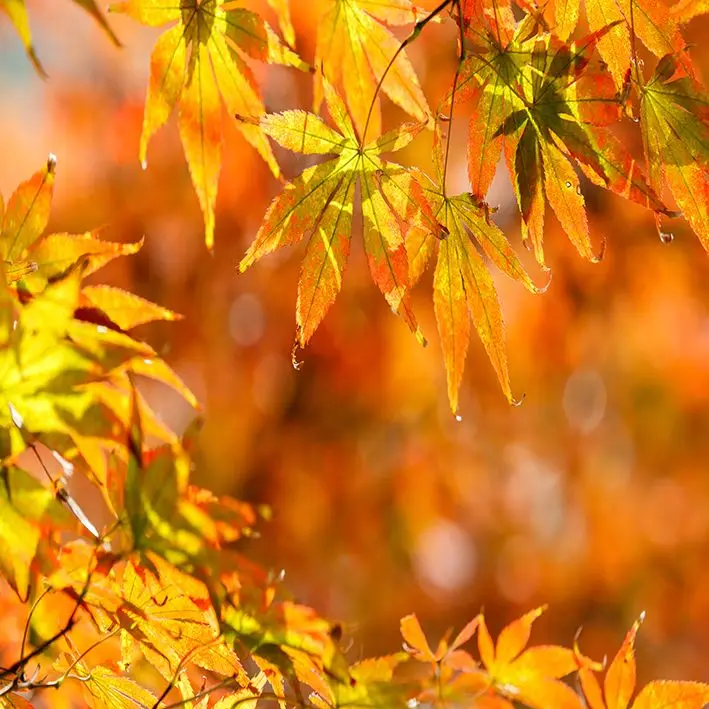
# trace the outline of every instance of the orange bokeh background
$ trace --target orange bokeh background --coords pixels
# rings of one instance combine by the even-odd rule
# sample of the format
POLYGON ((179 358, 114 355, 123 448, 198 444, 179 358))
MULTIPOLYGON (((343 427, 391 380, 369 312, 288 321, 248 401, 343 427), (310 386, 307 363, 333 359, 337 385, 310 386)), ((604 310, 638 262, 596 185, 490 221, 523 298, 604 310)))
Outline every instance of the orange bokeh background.
MULTIPOLYGON (((684 223, 673 224, 674 243, 660 243, 650 213, 587 184, 585 188, 593 235, 608 237, 607 256, 599 266, 581 261, 549 214, 545 245, 554 277, 546 295, 533 296, 501 274, 495 274, 505 314, 513 391, 526 399, 519 409, 507 406, 479 340, 472 339, 461 396, 461 422, 448 409, 443 363, 433 318, 430 274, 415 290, 415 307, 431 345, 424 350, 393 315, 371 281, 361 246, 356 237, 342 293, 294 371, 290 358, 301 247, 273 255, 240 277, 236 268, 279 184, 230 123, 217 208, 216 249, 210 256, 203 245, 202 219, 173 121, 153 140, 144 172, 137 157, 150 49, 157 33, 118 16, 109 19, 125 47, 116 49, 88 16, 67 0, 28 1, 38 52, 51 78, 44 82, 35 74, 7 20, 0 16, 0 189, 6 197, 54 152, 59 160, 51 230, 81 232, 104 224, 111 241, 146 241, 140 255, 113 263, 93 279, 124 287, 185 315, 184 321, 145 326, 140 333, 172 364, 204 404, 206 413, 196 483, 273 507, 273 517, 250 552, 267 566, 283 570, 295 598, 346 624, 353 658, 398 648, 398 617, 415 610, 434 638, 449 625, 460 626, 483 606, 493 631, 534 605, 551 604, 532 639, 570 644, 581 625, 583 652, 599 657, 615 652, 626 629, 643 609, 648 613, 638 644, 640 682, 659 676, 709 681, 709 349, 709 263, 697 239, 684 223)), ((433 106, 448 88, 455 66, 455 27, 431 24, 409 51, 433 106)), ((266 105, 273 111, 312 103, 311 77, 286 68, 256 66, 266 105)), ((144 392, 167 423, 181 432, 195 414, 178 396, 160 385, 144 386, 144 392)), ((519 247, 518 219, 508 178, 501 170, 488 197, 500 224, 519 247)), ((311 62, 319 3, 291 0, 300 53, 311 62)), ((465 191, 465 120, 454 127, 450 183, 465 191)), ((706 21, 696 19, 686 32, 700 70, 709 73, 706 21)), ((430 135, 423 135, 400 157, 427 168, 430 160, 430 135)), ((279 149, 276 154, 287 177, 299 173, 305 160, 279 149)), ((539 284, 546 280, 525 251, 522 255, 539 284)), ((386 102, 385 119, 393 123, 403 116, 386 102)), ((641 155, 639 136, 627 125, 628 140, 641 155)))

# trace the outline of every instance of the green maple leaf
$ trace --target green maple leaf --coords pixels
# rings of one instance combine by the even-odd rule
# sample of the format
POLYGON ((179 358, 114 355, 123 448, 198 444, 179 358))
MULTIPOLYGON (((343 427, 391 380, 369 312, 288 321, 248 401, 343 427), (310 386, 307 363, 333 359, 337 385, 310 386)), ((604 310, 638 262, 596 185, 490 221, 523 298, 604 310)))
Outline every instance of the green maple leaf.
POLYGON ((667 55, 660 61, 652 78, 641 90, 640 117, 650 181, 661 195, 666 185, 705 249, 709 251, 709 93, 687 74, 677 55, 667 55))
POLYGON ((372 277, 394 312, 400 315, 421 343, 425 341, 411 309, 407 260, 404 239, 409 226, 430 211, 420 186, 410 170, 382 159, 381 152, 400 150, 417 135, 424 124, 407 124, 365 145, 359 140, 344 104, 328 82, 324 80, 326 102, 337 129, 330 128, 319 116, 296 110, 265 116, 260 123, 264 131, 285 148, 304 154, 335 154, 336 158, 308 168, 288 185, 269 207, 256 237, 238 268, 243 272, 258 259, 280 247, 296 243, 306 234, 310 235, 302 267, 296 306, 297 344, 304 346, 315 331, 340 290, 350 247, 355 188, 360 187, 364 244, 372 277))
POLYGON ((539 35, 535 20, 529 15, 510 36, 509 27, 504 40, 489 32, 480 32, 471 38, 474 53, 463 62, 460 96, 473 99, 474 107, 468 151, 471 182, 476 197, 483 199, 492 179, 494 168, 503 149, 521 212, 523 238, 532 244, 539 264, 545 264, 542 244, 545 201, 549 203, 570 239, 582 256, 597 261, 603 253, 591 244, 583 197, 574 164, 593 181, 660 214, 671 214, 637 166, 637 162, 606 126, 619 118, 619 107, 611 77, 601 66, 592 62, 594 47, 613 28, 613 24, 568 45, 548 34, 539 35))

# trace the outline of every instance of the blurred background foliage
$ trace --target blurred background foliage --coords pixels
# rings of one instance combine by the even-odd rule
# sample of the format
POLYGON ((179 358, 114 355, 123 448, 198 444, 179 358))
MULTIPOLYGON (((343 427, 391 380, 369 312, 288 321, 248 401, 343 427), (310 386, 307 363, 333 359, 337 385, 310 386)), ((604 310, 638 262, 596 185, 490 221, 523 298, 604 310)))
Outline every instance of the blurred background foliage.
MULTIPOLYGON (((507 406, 479 340, 472 338, 461 397, 461 422, 451 416, 430 298, 430 274, 416 289, 415 306, 431 346, 422 350, 374 288, 357 238, 341 295, 294 370, 291 359, 299 248, 270 257, 241 277, 235 269, 279 186, 232 124, 219 189, 215 253, 210 257, 203 244, 203 224, 173 120, 152 142, 145 172, 137 158, 150 48, 157 34, 122 17, 109 18, 125 48, 114 47, 86 14, 67 2, 29 1, 36 47, 50 80, 38 79, 8 21, 0 21, 0 190, 7 195, 54 151, 60 172, 49 231, 79 232, 104 224, 111 241, 147 240, 140 255, 111 263, 96 279, 129 289, 185 315, 183 322, 145 326, 140 334, 161 352, 203 401, 206 413, 196 484, 273 506, 273 519, 250 549, 254 557, 285 576, 295 598, 344 623, 354 659, 399 646, 398 617, 415 610, 432 638, 449 625, 460 626, 483 606, 493 631, 535 605, 548 602, 553 610, 540 620, 533 641, 569 643, 581 625, 583 651, 597 657, 618 646, 626 628, 645 609, 647 616, 638 650, 641 684, 652 677, 709 679, 709 326, 709 284, 706 255, 686 225, 677 223, 672 244, 660 243, 649 212, 585 184, 592 234, 608 236, 607 256, 599 266, 582 261, 550 218, 545 239, 553 280, 546 295, 534 296, 502 275, 496 274, 506 320, 513 392, 527 397, 519 409, 507 406)), ((432 106, 443 97, 455 69, 455 26, 431 24, 409 51, 432 106)), ((294 70, 255 65, 268 111, 312 104, 311 78, 294 70)), ((156 384, 142 389, 169 425, 181 433, 195 415, 177 395, 156 384)), ((502 169, 488 195, 499 223, 518 246, 518 219, 509 180, 502 169)), ((319 3, 292 0, 299 53, 312 62, 319 3)), ((460 191, 467 190, 464 119, 454 125, 450 183, 460 191)), ((696 19, 687 31, 699 69, 709 73, 708 20, 696 19)), ((430 135, 423 135, 400 158, 428 169, 431 155, 430 135)), ((277 155, 287 178, 300 172, 305 158, 278 150, 277 155)), ((397 108, 385 102, 389 126, 403 119, 397 108)), ((547 277, 523 254, 539 284, 547 277)))

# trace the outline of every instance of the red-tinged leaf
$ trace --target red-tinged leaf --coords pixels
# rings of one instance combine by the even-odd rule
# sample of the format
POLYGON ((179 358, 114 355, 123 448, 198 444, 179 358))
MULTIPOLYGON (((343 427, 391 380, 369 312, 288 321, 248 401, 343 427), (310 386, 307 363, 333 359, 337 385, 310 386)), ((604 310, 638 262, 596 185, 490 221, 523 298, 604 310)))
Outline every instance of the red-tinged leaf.
POLYGON ((9 694, 0 697, 0 709, 34 709, 34 705, 32 704, 26 699, 20 695, 14 692, 10 692, 9 694))
POLYGON ((309 240, 299 282, 296 312, 298 344, 303 345, 308 341, 340 291, 350 243, 356 183, 360 186, 365 248, 373 277, 393 311, 400 315, 419 339, 424 342, 410 306, 407 256, 403 240, 411 225, 433 220, 421 187, 412 173, 399 166, 382 161, 379 156, 380 149, 395 150, 409 143, 421 128, 404 127, 364 147, 356 137, 344 105, 326 81, 324 85, 329 112, 341 133, 336 132, 315 116, 293 111, 269 117, 263 121, 264 130, 285 147, 310 153, 335 152, 335 158, 319 165, 308 168, 297 178, 285 186, 283 193, 271 203, 256 238, 238 267, 242 272, 262 256, 282 246, 295 243, 308 233, 309 240))
POLYGON ((281 195, 272 202, 267 211, 254 241, 239 265, 239 270, 243 272, 263 256, 279 248, 297 243, 308 233, 315 229, 322 213, 329 204, 334 193, 343 180, 343 173, 355 156, 345 156, 343 160, 327 162, 307 168, 299 177, 286 184, 281 195))
MULTIPOLYGON (((390 63, 400 49, 400 42, 379 20, 399 24, 413 23, 418 18, 410 2, 400 0, 378 3, 338 0, 331 0, 320 22, 315 55, 315 66, 322 69, 329 83, 343 86, 347 103, 361 138, 369 115, 368 137, 378 136, 381 129, 379 99, 375 97, 376 85, 388 70, 381 87, 383 92, 408 113, 420 121, 426 120, 430 112, 417 78, 405 52, 399 52, 390 68, 390 63), (370 116, 370 106, 374 99, 375 103, 370 116)), ((315 76, 315 110, 319 108, 323 93, 320 75, 315 76)))
POLYGON ((437 659, 430 648, 422 628, 415 614, 411 614, 400 619, 400 630, 407 647, 414 658, 423 662, 435 662, 437 659))
POLYGON ((486 694, 476 699, 475 704, 475 709, 515 709, 515 705, 513 703, 501 696, 492 694, 486 694))
POLYGON ((585 204, 577 174, 570 162, 555 146, 548 144, 543 147, 544 177, 544 188, 545 194, 562 227, 581 256, 595 263, 602 259, 605 248, 605 240, 598 251, 594 251, 590 238, 588 222, 585 210, 585 204))
POLYGON ((480 198, 484 199, 492 182, 503 148, 503 136, 496 133, 507 111, 505 91, 498 91, 496 82, 500 81, 499 75, 495 74, 492 86, 476 87, 472 93, 472 112, 469 123, 469 137, 467 147, 468 171, 472 193, 480 198))
POLYGON ((528 613, 506 626, 501 632, 497 639, 495 656, 497 664, 508 664, 521 653, 528 643, 533 622, 545 611, 546 606, 542 606, 528 613))
POLYGON ((17 261, 24 257, 25 252, 40 236, 46 227, 50 213, 56 163, 56 158, 51 154, 45 167, 19 186, 10 198, 4 213, 0 238, 0 258, 5 261, 17 261))
POLYGON ((340 292, 350 246, 355 188, 354 174, 350 173, 341 176, 334 185, 334 190, 325 203, 312 230, 301 269, 296 306, 297 340, 301 347, 307 343, 340 292))
POLYGON ((703 709, 709 702, 709 685, 704 683, 685 681, 653 681, 646 685, 639 693, 633 704, 633 709, 703 709))
MULTIPOLYGON (((408 262, 404 240, 409 225, 405 220, 408 205, 401 202, 402 193, 397 188, 387 189, 386 185, 389 180, 393 180, 394 171, 388 173, 382 170, 379 163, 373 163, 372 168, 368 165, 361 170, 359 183, 361 189, 364 243, 372 278, 383 294, 393 312, 399 315, 409 327, 421 344, 425 345, 426 341, 417 323, 412 307, 409 293, 408 262)), ((404 199, 408 199, 408 191, 403 193, 404 199)))
POLYGON ((158 320, 172 321, 182 319, 180 315, 124 290, 115 287, 103 285, 85 286, 82 290, 82 297, 87 299, 90 304, 104 312, 117 326, 124 330, 129 330, 139 325, 158 320))
POLYGON ((635 688, 636 678, 636 666, 634 652, 634 643, 640 624, 644 618, 644 613, 633 625, 627 634, 621 647, 609 667, 607 671, 604 683, 604 693, 608 709, 627 709, 635 688))

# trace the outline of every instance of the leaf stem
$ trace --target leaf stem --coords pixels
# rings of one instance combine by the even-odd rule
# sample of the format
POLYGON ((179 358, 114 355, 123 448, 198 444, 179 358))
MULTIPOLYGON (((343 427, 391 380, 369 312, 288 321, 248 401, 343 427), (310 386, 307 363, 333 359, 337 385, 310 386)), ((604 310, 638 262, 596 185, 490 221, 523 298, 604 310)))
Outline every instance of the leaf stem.
POLYGON ((454 106, 456 93, 462 65, 465 57, 464 42, 464 32, 462 10, 460 0, 452 0, 458 11, 459 49, 459 55, 452 88, 450 100, 449 120, 449 128, 446 134, 446 143, 441 188, 443 197, 447 198, 446 185, 446 181, 450 150, 454 106))
POLYGON ((407 46, 417 39, 424 27, 451 4, 459 4, 458 0, 442 0, 442 2, 424 18, 416 23, 411 33, 400 45, 390 60, 380 78, 375 89, 369 108, 362 133, 360 144, 360 149, 366 145, 366 136, 376 102, 384 81, 394 63, 407 46))

